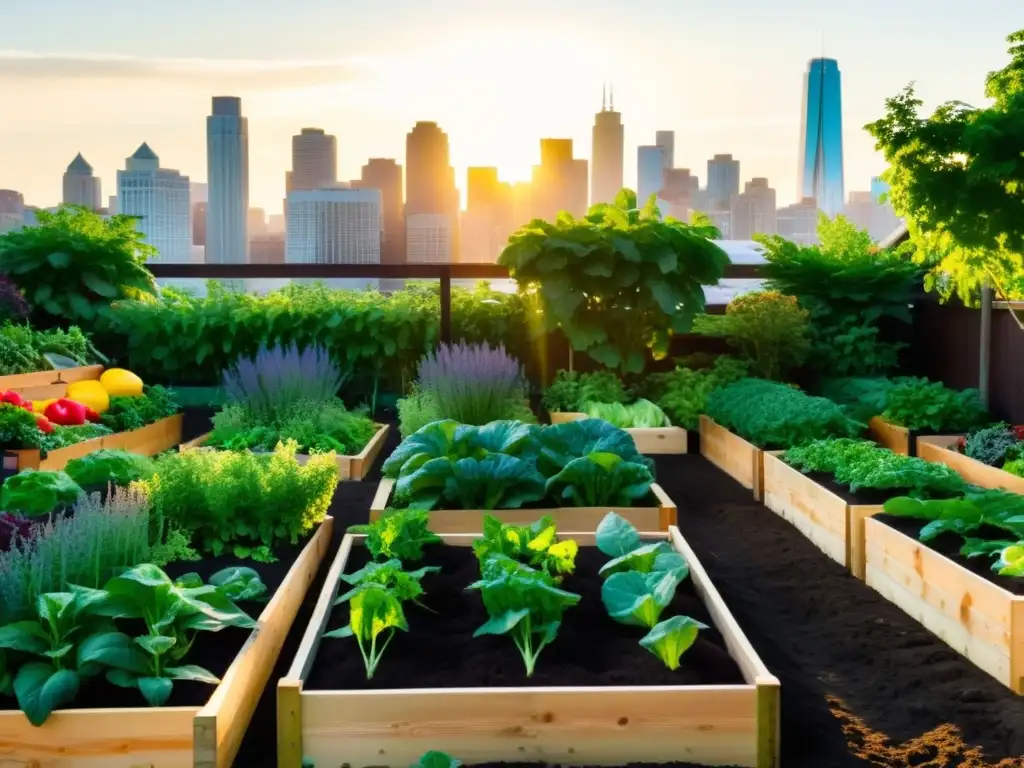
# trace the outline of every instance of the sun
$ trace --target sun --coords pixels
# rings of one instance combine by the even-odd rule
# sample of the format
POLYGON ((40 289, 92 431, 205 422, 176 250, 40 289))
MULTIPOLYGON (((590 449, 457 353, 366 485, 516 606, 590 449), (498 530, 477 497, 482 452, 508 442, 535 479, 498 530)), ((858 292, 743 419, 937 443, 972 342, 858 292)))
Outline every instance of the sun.
POLYGON ((510 163, 502 163, 498 162, 498 175, 500 181, 514 184, 522 182, 527 182, 531 181, 532 175, 532 166, 510 163))

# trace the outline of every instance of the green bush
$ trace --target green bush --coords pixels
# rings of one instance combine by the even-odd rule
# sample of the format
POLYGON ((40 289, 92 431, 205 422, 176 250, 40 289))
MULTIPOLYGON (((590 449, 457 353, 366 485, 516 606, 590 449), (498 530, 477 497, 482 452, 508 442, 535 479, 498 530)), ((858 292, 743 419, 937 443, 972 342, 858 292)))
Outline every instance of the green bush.
POLYGON ((657 374, 648 377, 649 396, 665 413, 673 424, 689 430, 699 429, 699 418, 706 410, 708 396, 717 389, 747 377, 750 372, 746 363, 727 356, 720 356, 710 368, 693 369, 681 366, 670 372, 657 374))
POLYGON ((991 421, 976 389, 955 390, 924 378, 911 377, 877 378, 851 378, 830 380, 823 389, 823 394, 841 405, 852 418, 865 421, 875 416, 880 416, 890 423, 913 430, 935 433, 958 433, 970 431, 991 421))
POLYGON ((609 371, 602 371, 583 373, 572 371, 560 370, 553 381, 544 392, 542 404, 549 413, 562 412, 581 412, 587 403, 600 403, 605 404, 629 402, 629 395, 624 385, 617 375, 609 371))

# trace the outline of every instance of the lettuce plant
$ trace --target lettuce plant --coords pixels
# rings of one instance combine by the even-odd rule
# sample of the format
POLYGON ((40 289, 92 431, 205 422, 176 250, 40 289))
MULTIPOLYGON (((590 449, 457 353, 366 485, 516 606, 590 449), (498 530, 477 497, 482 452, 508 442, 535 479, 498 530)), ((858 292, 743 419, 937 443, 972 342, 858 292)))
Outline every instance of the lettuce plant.
POLYGON ((559 541, 552 516, 546 516, 528 526, 506 524, 489 515, 484 515, 483 538, 474 541, 473 550, 482 567, 488 558, 496 554, 505 556, 546 572, 558 581, 563 575, 573 573, 579 544, 572 540, 559 541))
POLYGON ((5 511, 32 517, 46 516, 55 511, 61 511, 72 504, 83 494, 83 490, 69 475, 62 471, 42 471, 27 469, 6 479, 0 491, 0 506, 5 511))
POLYGON ((324 634, 323 637, 338 638, 355 637, 365 665, 367 680, 371 679, 381 660, 384 652, 398 630, 408 631, 408 626, 400 598, 395 590, 379 583, 367 581, 354 591, 348 601, 350 605, 350 616, 348 625, 324 634))
POLYGON ((107 486, 108 484, 125 485, 152 475, 155 465, 151 458, 121 450, 103 449, 69 461, 64 469, 66 473, 77 485, 85 487, 107 486))
POLYGON ((603 403, 589 402, 585 404, 584 411, 589 418, 601 419, 623 429, 636 428, 655 428, 669 426, 670 422, 665 414, 657 405, 646 399, 641 399, 629 405, 618 403, 603 403))
POLYGON ((687 616, 674 616, 653 626, 649 632, 639 641, 640 645, 656 656, 671 670, 679 669, 681 656, 695 643, 699 630, 709 627, 687 616))
POLYGON ((348 532, 366 535, 366 547, 374 559, 388 558, 406 562, 421 560, 424 555, 424 547, 441 541, 441 537, 429 531, 429 514, 423 509, 404 509, 402 510, 386 510, 379 519, 369 524, 350 526, 348 532))
POLYGON ((541 402, 548 412, 574 412, 582 410, 586 403, 616 404, 628 402, 629 396, 625 387, 617 375, 609 371, 599 371, 582 374, 576 371, 559 370, 554 380, 546 389, 541 402))

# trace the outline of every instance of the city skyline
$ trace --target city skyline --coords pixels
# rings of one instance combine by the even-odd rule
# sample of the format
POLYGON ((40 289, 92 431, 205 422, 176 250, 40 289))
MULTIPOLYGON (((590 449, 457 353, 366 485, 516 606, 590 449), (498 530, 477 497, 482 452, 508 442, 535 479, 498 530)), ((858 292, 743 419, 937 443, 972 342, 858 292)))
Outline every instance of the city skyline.
POLYGON ((405 2, 387 2, 340 17, 327 2, 300 0, 283 9, 229 0, 215 10, 188 0, 165 12, 111 0, 112 22, 84 19, 57 0, 54 19, 42 19, 24 6, 12 8, 0 38, 0 83, 8 106, 0 133, 0 186, 21 190, 29 203, 45 207, 60 202, 61 177, 69 161, 81 151, 109 191, 123 158, 144 141, 158 147, 168 166, 199 180, 206 163, 203 124, 211 95, 227 92, 241 97, 250 123, 251 205, 280 212, 292 136, 302 127, 317 126, 338 137, 339 179, 354 179, 370 157, 401 157, 405 135, 417 121, 436 121, 449 136, 456 181, 464 203, 467 166, 497 166, 502 180, 526 180, 539 159, 538 140, 547 136, 573 139, 576 157, 591 158, 591 133, 603 81, 615 83, 615 105, 625 124, 624 183, 635 186, 637 150, 660 130, 676 131, 675 166, 700 172, 710 156, 728 153, 741 162, 742 180, 769 177, 782 205, 797 201, 801 79, 808 60, 821 54, 821 30, 826 31, 825 55, 838 60, 843 71, 846 191, 866 189, 884 165, 861 126, 881 113, 884 101, 911 80, 930 75, 920 94, 930 104, 953 98, 983 102, 975 71, 998 68, 1011 4, 1005 0, 978 0, 983 7, 965 23, 922 15, 917 0, 897 9, 873 0, 864 7, 820 10, 804 18, 734 0, 712 10, 687 8, 685 14, 653 0, 633 4, 630 12, 613 3, 565 3, 557 11, 529 2, 483 15, 473 26, 455 24, 464 3, 438 1, 429 14, 405 2), (404 24, 387 26, 386 34, 367 33, 400 10, 404 24), (956 36, 959 46, 950 53, 927 41, 956 36), (726 64, 708 79, 706 57, 726 64), (231 21, 237 24, 237 35, 211 34, 231 21), (732 12, 743 12, 743 23, 721 24, 732 12), (147 35, 126 33, 146 25, 147 35), (913 20, 915 36, 902 34, 913 20), (532 55, 520 56, 525 40, 532 55))

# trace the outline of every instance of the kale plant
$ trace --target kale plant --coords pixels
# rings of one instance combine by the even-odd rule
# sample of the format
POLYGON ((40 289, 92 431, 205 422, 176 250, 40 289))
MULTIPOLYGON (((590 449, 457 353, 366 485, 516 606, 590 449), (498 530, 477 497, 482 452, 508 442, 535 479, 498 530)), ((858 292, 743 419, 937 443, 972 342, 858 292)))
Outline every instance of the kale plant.
POLYGON ((968 389, 959 391, 948 388, 938 382, 931 382, 925 379, 906 380, 889 390, 886 396, 886 407, 881 416, 887 421, 912 430, 936 433, 962 433, 987 423, 990 419, 976 389, 968 389))
POLYGON ((1017 458, 1016 454, 1021 441, 1017 432, 1006 423, 1000 423, 991 426, 973 430, 966 435, 963 453, 969 457, 989 466, 1001 467, 1007 459, 1017 458))

